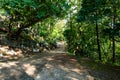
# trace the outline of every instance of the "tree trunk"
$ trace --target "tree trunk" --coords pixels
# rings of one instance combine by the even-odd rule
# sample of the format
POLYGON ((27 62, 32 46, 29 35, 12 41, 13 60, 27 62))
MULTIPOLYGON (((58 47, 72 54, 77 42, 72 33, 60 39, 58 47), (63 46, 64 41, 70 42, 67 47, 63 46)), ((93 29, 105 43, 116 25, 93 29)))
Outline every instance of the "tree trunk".
POLYGON ((115 63, 115 40, 114 33, 114 29, 116 22, 116 3, 117 2, 113 1, 113 26, 111 27, 113 27, 112 40, 112 54, 113 54, 112 58, 112 62, 115 63))
POLYGON ((112 58, 112 62, 115 63, 115 40, 113 35, 112 37, 112 54, 113 54, 112 58))
POLYGON ((96 19, 96 30, 97 42, 98 50, 99 60, 101 61, 102 60, 101 56, 100 43, 99 34, 98 23, 96 19))
POLYGON ((11 29, 12 30, 11 22, 8 27, 7 36, 9 39, 11 37, 12 33, 11 29))

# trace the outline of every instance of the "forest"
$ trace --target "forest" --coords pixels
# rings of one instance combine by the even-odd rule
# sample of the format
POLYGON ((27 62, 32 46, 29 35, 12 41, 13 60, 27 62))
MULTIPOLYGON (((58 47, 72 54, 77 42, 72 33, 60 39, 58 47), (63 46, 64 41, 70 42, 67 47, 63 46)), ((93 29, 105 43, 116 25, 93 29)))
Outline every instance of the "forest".
MULTIPOLYGON (((102 64, 109 64, 110 66, 114 66, 119 67, 120 65, 120 0, 0 0, 0 53, 0 57, 7 55, 7 51, 3 50, 2 46, 9 46, 10 50, 13 49, 11 53, 13 54, 13 55, 17 53, 13 53, 16 48, 21 50, 22 54, 27 55, 33 56, 34 52, 43 53, 44 51, 45 50, 49 52, 58 48, 59 48, 58 42, 64 42, 65 49, 68 55, 70 55, 74 57, 79 60, 79 59, 83 58, 87 58, 94 61, 95 63, 102 64)), ((46 80, 44 79, 35 79, 36 80, 46 80)), ((82 79, 76 79, 79 80, 84 80, 82 79)), ((110 79, 113 80, 118 80, 116 79, 110 79)), ((34 80, 34 79, 30 79, 30 80, 34 80)), ((69 80, 73 80, 75 79, 71 79, 69 80)), ((101 79, 99 80, 103 80, 105 79, 101 79)), ((67 80, 69 79, 64 79, 67 80)))

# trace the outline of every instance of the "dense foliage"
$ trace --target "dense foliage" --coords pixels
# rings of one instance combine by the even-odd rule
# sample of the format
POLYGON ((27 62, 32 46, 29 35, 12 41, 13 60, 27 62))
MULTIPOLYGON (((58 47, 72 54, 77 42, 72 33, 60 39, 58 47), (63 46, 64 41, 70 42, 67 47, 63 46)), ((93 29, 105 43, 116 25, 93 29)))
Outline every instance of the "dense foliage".
POLYGON ((50 0, 2 0, 0 1, 1 5, 0 7, 1 7, 4 12, 3 16, 5 16, 6 17, 4 22, 2 23, 6 24, 6 25, 2 27, 2 25, 0 29, 3 32, 7 32, 9 36, 15 37, 15 38, 19 37, 20 33, 26 28, 28 28, 33 25, 39 22, 43 21, 47 18, 54 16, 54 17, 58 16, 57 17, 62 15, 62 17, 65 13, 65 12, 69 7, 66 1, 67 0, 55 0, 54 2, 50 0))
MULTIPOLYGON (((119 40, 119 29, 120 25, 119 21, 120 17, 119 15, 120 13, 119 6, 120 8, 119 0, 110 0, 112 1, 106 0, 107 1, 101 0, 82 0, 80 4, 79 2, 77 7, 79 11, 76 12, 78 12, 77 17, 76 19, 78 23, 77 25, 74 19, 70 19, 72 23, 72 28, 68 24, 69 28, 69 29, 66 30, 64 34, 66 37, 68 45, 68 51, 76 55, 83 55, 91 57, 96 60, 102 60, 100 61, 107 63, 105 62, 111 63, 111 62, 115 63, 116 61, 116 64, 120 64, 120 56, 119 45, 120 47, 119 40)), ((75 14, 70 15, 72 16, 76 16, 75 14)), ((74 4, 73 6, 75 6, 74 4)))
POLYGON ((25 40, 31 40, 36 42, 34 43, 44 43, 51 44, 61 40, 66 40, 68 52, 74 55, 79 56, 86 56, 91 58, 95 60, 98 60, 105 63, 114 63, 120 65, 120 13, 120 0, 1 0, 0 3, 0 32, 6 34, 8 38, 13 38, 17 39, 21 38, 25 40))

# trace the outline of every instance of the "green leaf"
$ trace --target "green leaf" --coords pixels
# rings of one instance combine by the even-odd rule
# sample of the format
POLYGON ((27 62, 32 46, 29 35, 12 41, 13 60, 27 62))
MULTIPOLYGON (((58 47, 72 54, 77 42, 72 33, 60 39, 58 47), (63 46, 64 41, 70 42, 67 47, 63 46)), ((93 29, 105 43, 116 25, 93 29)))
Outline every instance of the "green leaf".
POLYGON ((39 19, 45 15, 45 12, 44 12, 40 11, 42 12, 37 12, 37 18, 39 18, 39 19))

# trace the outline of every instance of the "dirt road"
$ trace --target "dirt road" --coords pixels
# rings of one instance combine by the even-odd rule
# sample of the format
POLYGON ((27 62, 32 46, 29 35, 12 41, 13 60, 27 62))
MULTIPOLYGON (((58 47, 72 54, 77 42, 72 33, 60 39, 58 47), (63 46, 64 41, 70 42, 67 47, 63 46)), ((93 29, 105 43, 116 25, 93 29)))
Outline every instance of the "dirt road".
POLYGON ((42 53, 35 53, 37 54, 29 57, 26 57, 16 61, 10 61, 0 62, 0 80, 93 80, 92 76, 90 76, 88 72, 85 70, 83 68, 76 60, 74 57, 66 55, 66 51, 65 53, 64 48, 61 43, 60 45, 59 43, 59 48, 56 50, 51 51, 42 53))
POLYGON ((77 61, 74 57, 66 54, 67 53, 64 49, 64 46, 61 46, 65 43, 59 43, 59 48, 55 50, 47 52, 40 53, 36 53, 35 55, 28 57, 23 58, 15 61, 12 61, 0 62, 0 80, 103 80, 101 79, 94 79, 94 77, 90 75, 89 71, 79 63, 77 61))

